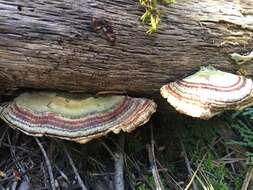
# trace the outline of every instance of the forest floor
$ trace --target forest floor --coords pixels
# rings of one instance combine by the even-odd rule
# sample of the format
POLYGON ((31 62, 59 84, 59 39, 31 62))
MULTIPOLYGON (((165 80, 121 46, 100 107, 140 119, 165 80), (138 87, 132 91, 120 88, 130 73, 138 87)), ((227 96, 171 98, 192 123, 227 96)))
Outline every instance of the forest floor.
MULTIPOLYGON (((240 133, 231 127, 231 122, 227 121, 228 116, 219 116, 207 121, 202 121, 193 119, 177 114, 172 114, 169 116, 155 114, 150 122, 131 133, 125 135, 126 139, 124 151, 124 161, 125 167, 124 172, 126 189, 133 189, 142 190, 157 189, 158 184, 157 180, 161 182, 162 189, 175 190, 240 190, 253 189, 250 183, 252 172, 252 168, 248 161, 249 157, 246 154, 250 149, 242 145, 234 144, 232 140, 241 140, 240 133)), ((57 189, 76 190, 81 189, 82 182, 90 190, 113 190, 114 163, 113 154, 114 150, 118 147, 117 135, 111 134, 104 138, 98 139, 84 145, 69 142, 50 138, 36 138, 28 136, 12 129, 5 124, 1 122, 0 133, 0 190, 26 190, 30 189, 37 190, 46 190, 53 189, 52 185, 57 189), (80 174, 81 179, 77 180, 80 174)))

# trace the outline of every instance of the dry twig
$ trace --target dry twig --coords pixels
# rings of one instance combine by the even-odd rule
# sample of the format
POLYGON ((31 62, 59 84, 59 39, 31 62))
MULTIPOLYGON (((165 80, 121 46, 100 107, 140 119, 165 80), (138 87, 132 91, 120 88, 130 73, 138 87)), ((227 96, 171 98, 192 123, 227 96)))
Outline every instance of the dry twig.
POLYGON ((155 142, 154 141, 153 128, 152 124, 150 127, 151 127, 151 144, 148 144, 147 146, 149 158, 149 161, 151 166, 151 170, 155 181, 156 187, 157 190, 163 190, 165 189, 161 180, 157 167, 155 158, 154 147, 155 142))
POLYGON ((78 171, 73 161, 73 160, 69 154, 66 148, 64 150, 67 156, 71 166, 77 178, 79 184, 82 190, 87 190, 87 189, 83 181, 80 176, 78 171))
MULTIPOLYGON (((183 190, 183 189, 180 185, 169 173, 165 172, 163 173, 165 174, 164 177, 165 177, 167 182, 171 187, 171 189, 176 190, 183 190)), ((162 165, 159 161, 158 159, 157 161, 157 165, 160 167, 162 167, 162 165)))
POLYGON ((117 151, 114 154, 114 164, 115 172, 114 179, 115 189, 118 190, 122 190, 126 189, 124 187, 124 153, 123 153, 125 141, 125 136, 124 134, 120 134, 118 139, 119 147, 117 147, 117 151))
POLYGON ((45 150, 43 146, 37 137, 35 137, 35 139, 44 157, 46 163, 46 167, 47 165, 50 181, 50 182, 52 190, 56 190, 55 184, 54 182, 54 178, 52 170, 52 167, 47 155, 45 150))
MULTIPOLYGON (((126 160, 130 162, 138 172, 138 173, 142 178, 145 182, 148 187, 153 190, 154 189, 155 189, 152 184, 151 184, 147 178, 143 173, 141 168, 139 166, 137 162, 133 159, 132 159, 127 155, 123 152, 122 152, 126 160)), ((105 141, 100 141, 101 144, 108 152, 113 158, 114 160, 115 158, 115 156, 113 152, 106 144, 106 143, 103 142, 105 141)), ((118 148, 120 148, 119 146, 118 148)))
POLYGON ((249 185, 252 177, 253 175, 253 166, 249 166, 248 170, 246 174, 246 176, 244 180, 243 185, 241 189, 242 190, 248 190, 249 185))
POLYGON ((203 156, 200 162, 197 167, 197 168, 193 174, 191 179, 190 182, 189 182, 184 190, 189 190, 194 180, 197 175, 197 174, 201 167, 203 162, 205 159, 207 155, 210 151, 220 140, 221 139, 216 140, 215 138, 214 141, 213 140, 210 146, 209 144, 209 148, 203 156))
MULTIPOLYGON (((180 141, 180 142, 184 156, 187 169, 190 176, 192 178, 193 175, 192 170, 189 159, 188 158, 187 153, 185 149, 185 147, 182 141, 180 141)), ((192 182, 193 188, 194 190, 198 190, 197 186, 194 180, 192 182)))

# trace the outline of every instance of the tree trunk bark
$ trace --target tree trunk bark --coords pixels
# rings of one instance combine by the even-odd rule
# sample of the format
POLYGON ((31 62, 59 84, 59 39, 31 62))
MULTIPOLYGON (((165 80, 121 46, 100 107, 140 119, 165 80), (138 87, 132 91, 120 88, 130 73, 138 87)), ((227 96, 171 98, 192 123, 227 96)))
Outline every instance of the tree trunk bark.
POLYGON ((250 77, 253 73, 252 65, 248 64, 237 66, 230 57, 230 53, 248 53, 252 51, 253 21, 253 2, 249 0, 179 0, 174 4, 160 7, 163 13, 162 22, 156 34, 150 36, 146 35, 147 26, 140 23, 139 19, 143 12, 139 5, 138 0, 41 0, 0 0, 0 94, 6 94, 16 89, 29 88, 87 92, 111 91, 124 92, 131 95, 159 97, 159 88, 166 83, 190 74, 195 71, 201 66, 211 64, 220 69, 233 72, 243 68, 250 77), (102 17, 111 22, 117 39, 114 45, 102 38, 100 34, 93 31, 91 27, 91 20, 93 16, 102 17))

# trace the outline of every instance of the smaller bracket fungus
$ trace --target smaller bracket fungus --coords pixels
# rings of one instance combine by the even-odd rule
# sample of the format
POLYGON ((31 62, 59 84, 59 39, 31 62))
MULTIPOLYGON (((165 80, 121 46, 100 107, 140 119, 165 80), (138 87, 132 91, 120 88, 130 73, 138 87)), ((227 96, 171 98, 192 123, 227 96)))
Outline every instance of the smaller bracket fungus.
POLYGON ((35 92, 33 93, 26 93, 22 94, 13 100, 13 101, 3 105, 1 113, 1 118, 11 126, 12 128, 20 130, 29 135, 36 136, 49 136, 78 142, 79 143, 85 143, 95 138, 107 135, 110 132, 118 133, 121 131, 130 132, 139 126, 147 122, 152 114, 156 111, 156 105, 152 100, 141 98, 133 98, 126 96, 113 95, 109 96, 93 97, 89 95, 74 95, 61 93, 45 92, 35 92))
POLYGON ((253 87, 252 80, 248 79, 243 76, 236 75, 218 70, 210 66, 206 67, 203 67, 196 73, 181 80, 164 85, 161 89, 161 94, 178 111, 187 115, 203 119, 208 119, 226 110, 240 110, 246 107, 253 105, 253 87))
POLYGON ((231 54, 231 58, 237 63, 235 64, 241 65, 247 62, 252 60, 253 58, 253 51, 247 55, 241 55, 237 53, 235 53, 231 54))

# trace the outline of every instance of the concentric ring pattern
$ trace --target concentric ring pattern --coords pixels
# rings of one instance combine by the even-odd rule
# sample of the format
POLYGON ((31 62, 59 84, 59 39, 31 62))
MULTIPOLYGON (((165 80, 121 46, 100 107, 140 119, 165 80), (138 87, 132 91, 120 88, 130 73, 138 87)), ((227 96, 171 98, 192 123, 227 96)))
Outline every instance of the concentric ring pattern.
POLYGON ((105 135, 110 132, 118 133, 122 130, 123 131, 130 132, 139 126, 147 122, 152 114, 156 111, 156 104, 151 100, 143 98, 133 98, 126 96, 108 96, 94 97, 90 95, 76 95, 50 92, 36 92, 32 93, 26 93, 22 94, 9 103, 4 105, 2 109, 1 118, 14 128, 20 130, 29 135, 38 136, 51 136, 74 141, 81 143, 85 143, 93 139, 105 135))

